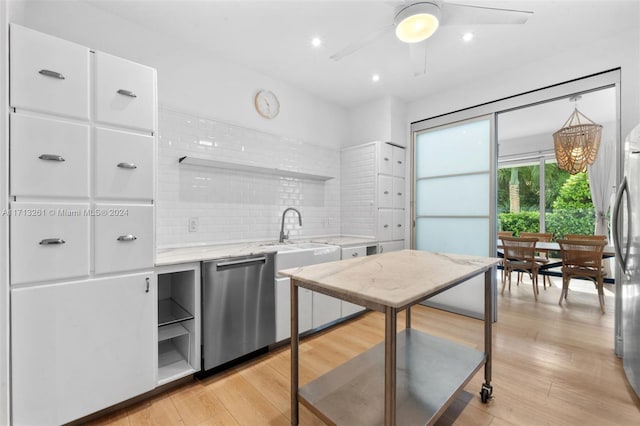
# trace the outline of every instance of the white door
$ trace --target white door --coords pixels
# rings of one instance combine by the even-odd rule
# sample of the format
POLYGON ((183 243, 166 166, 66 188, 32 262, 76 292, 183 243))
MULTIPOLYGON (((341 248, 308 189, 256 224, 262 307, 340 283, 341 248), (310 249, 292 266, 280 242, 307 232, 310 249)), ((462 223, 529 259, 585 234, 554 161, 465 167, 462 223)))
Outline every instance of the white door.
MULTIPOLYGON (((429 129, 415 133, 414 161, 415 165, 414 185, 415 197, 415 230, 414 240, 416 249, 420 250, 482 256, 490 256, 492 244, 492 225, 495 221, 495 198, 492 181, 494 175, 493 124, 492 115, 429 129)), ((425 304, 480 318, 484 318, 484 276, 479 276, 430 299, 425 304)))
POLYGON ((154 388, 157 358, 157 328, 155 276, 152 272, 112 278, 88 280, 15 289, 11 291, 12 344, 12 388, 13 422, 17 425, 63 424, 138 395, 154 388))

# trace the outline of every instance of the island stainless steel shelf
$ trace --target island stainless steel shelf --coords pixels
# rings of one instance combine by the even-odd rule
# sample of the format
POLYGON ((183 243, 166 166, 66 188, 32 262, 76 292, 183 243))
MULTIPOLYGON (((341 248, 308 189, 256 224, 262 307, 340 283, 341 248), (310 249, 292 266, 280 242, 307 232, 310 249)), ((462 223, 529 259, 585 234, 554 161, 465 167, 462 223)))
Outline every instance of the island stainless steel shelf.
POLYGON ((237 171, 241 171, 253 173, 295 178, 316 181, 327 181, 335 177, 281 169, 258 165, 221 161, 189 156, 184 156, 178 159, 180 164, 192 165, 222 169, 237 171))
MULTIPOLYGON (((486 354, 477 350, 411 329, 397 333, 397 425, 425 425, 437 418, 484 363, 486 354)), ((299 401, 328 424, 359 426, 384 425, 384 404, 385 400, 384 377, 384 356, 385 346, 383 342, 341 365, 335 369, 302 387, 299 392, 299 401)))

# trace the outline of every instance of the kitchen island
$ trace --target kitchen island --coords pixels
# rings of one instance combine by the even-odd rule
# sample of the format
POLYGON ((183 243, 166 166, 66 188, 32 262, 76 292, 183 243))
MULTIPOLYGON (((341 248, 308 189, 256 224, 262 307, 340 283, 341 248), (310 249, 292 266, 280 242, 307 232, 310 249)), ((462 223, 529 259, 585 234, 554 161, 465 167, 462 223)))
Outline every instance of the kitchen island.
POLYGON ((376 255, 280 271, 280 275, 291 276, 291 424, 298 424, 298 402, 302 403, 328 424, 365 425, 377 424, 394 425, 431 424, 440 416, 462 388, 481 367, 485 365, 485 381, 481 390, 481 398, 484 403, 491 397, 491 321, 493 308, 492 272, 499 259, 491 258, 404 250, 376 255), (298 332, 298 292, 299 286, 385 313, 385 341, 330 372, 299 389, 298 384, 299 341, 298 332), (483 352, 457 344, 411 329, 410 307, 481 273, 485 273, 485 347, 483 352), (406 309, 406 330, 396 333, 397 313, 406 309))

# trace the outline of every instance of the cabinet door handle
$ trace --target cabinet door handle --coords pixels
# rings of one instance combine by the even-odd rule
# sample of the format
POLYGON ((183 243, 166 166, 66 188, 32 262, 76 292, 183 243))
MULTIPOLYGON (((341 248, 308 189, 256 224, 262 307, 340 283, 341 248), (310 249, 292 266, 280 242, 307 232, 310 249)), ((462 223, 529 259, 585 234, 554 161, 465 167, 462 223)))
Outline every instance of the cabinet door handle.
POLYGON ((398 229, 399 228, 403 226, 401 224, 397 224, 398 229))
POLYGON ((352 253, 352 257, 358 257, 358 253, 357 252, 353 252, 355 253, 352 253))
POLYGON ((134 241, 138 238, 133 235, 129 234, 127 235, 122 235, 117 238, 118 241, 128 242, 130 241, 134 241))
POLYGON ((55 245, 64 244, 66 243, 63 239, 59 238, 47 238, 49 239, 44 239, 39 242, 40 245, 55 245))
POLYGON ((128 163, 122 162, 117 164, 117 167, 127 169, 135 169, 138 167, 134 164, 132 163, 128 163))
POLYGON ((389 159, 390 158, 386 157, 385 156, 384 161, 389 161, 389 159))
POLYGON ((399 160, 396 162, 401 165, 403 163, 401 162, 403 161, 399 160))
POLYGON ((123 89, 120 89, 116 92, 119 94, 130 97, 135 98, 138 96, 132 91, 127 90, 123 89))
POLYGON ((402 196, 402 193, 400 192, 397 193, 398 196, 402 196))
POLYGON ((64 162, 65 160, 62 156, 58 155, 50 154, 43 154, 38 157, 38 158, 42 160, 49 161, 53 161, 64 162))
POLYGON ((382 227, 387 228, 390 226, 387 224, 386 224, 382 227))
POLYGON ((389 191, 384 191, 384 194, 387 195, 389 194, 389 191))
POLYGON ((147 277, 145 278, 146 284, 146 288, 145 293, 149 293, 150 289, 150 281, 149 277, 147 277))
POLYGON ((43 69, 37 72, 42 75, 59 79, 64 80, 65 78, 61 73, 49 70, 43 69))

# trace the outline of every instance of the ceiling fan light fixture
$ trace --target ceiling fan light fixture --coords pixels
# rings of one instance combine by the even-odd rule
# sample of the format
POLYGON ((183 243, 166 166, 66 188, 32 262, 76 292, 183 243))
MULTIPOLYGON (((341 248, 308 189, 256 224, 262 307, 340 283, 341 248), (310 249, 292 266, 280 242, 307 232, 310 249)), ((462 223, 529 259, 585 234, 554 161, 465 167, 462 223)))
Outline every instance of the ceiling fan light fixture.
POLYGON ((416 43, 425 40, 434 34, 439 26, 440 12, 440 8, 436 3, 430 2, 421 2, 412 4, 399 11, 394 20, 395 32, 398 39, 406 43, 416 43))

